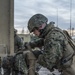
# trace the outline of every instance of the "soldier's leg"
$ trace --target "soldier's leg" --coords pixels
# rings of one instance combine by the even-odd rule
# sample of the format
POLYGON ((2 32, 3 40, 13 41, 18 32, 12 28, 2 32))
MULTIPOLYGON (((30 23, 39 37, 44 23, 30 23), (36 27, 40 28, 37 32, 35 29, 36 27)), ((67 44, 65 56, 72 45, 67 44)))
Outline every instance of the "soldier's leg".
POLYGON ((22 54, 24 53, 19 53, 15 55, 15 59, 14 66, 15 75, 19 75, 18 74, 22 75, 26 75, 27 73, 27 67, 24 55, 22 54))
POLYGON ((14 75, 26 75, 26 74, 16 71, 15 71, 11 74, 14 75))
POLYGON ((67 67, 69 68, 65 68, 63 71, 63 74, 61 75, 75 75, 75 72, 73 68, 71 67, 67 67))
POLYGON ((36 58, 32 52, 28 51, 27 53, 28 65, 29 63, 28 75, 35 75, 35 68, 36 58))
POLYGON ((63 74, 61 75, 75 75, 75 71, 74 68, 75 64, 74 64, 72 59, 70 60, 65 64, 69 65, 69 66, 66 67, 66 65, 63 67, 63 74))
MULTIPOLYGON (((36 51, 32 51, 38 61, 39 55, 43 54, 42 53, 41 50, 34 50, 36 51)), ((41 66, 40 64, 36 62, 35 67, 35 71, 38 72, 40 70, 41 66)))

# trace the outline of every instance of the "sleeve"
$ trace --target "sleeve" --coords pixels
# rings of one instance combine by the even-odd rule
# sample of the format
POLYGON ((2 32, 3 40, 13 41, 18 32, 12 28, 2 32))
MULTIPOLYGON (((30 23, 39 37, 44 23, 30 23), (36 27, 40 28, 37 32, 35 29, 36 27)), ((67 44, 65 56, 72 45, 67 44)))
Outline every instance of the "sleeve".
POLYGON ((62 58, 63 54, 63 42, 64 36, 59 32, 52 32, 52 33, 48 35, 45 41, 45 47, 44 45, 45 51, 45 59, 50 70, 51 69, 55 66, 56 66, 57 62, 62 58))
POLYGON ((43 46, 44 44, 44 39, 42 38, 40 38, 34 41, 29 42, 29 44, 31 47, 32 48, 39 47, 39 48, 43 46))

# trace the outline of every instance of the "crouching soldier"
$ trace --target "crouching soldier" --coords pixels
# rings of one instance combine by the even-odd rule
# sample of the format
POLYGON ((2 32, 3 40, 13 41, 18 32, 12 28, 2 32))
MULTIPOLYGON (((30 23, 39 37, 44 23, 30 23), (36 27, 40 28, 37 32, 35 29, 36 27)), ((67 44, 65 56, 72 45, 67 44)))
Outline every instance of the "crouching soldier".
POLYGON ((13 56, 8 56, 3 58, 3 60, 2 60, 2 66, 4 71, 4 75, 9 75, 12 74, 12 75, 37 75, 38 73, 35 72, 35 63, 36 63, 36 59, 37 59, 40 53, 40 51, 35 51, 32 53, 32 52, 28 51, 19 52, 13 56), (38 52, 38 55, 36 55, 36 52, 38 52), (35 53, 33 54, 33 53, 35 53), (35 54, 35 55, 34 55, 35 54), (36 55, 36 56, 35 55, 36 55))
POLYGON ((29 33, 33 32, 33 34, 34 34, 40 38, 43 38, 40 40, 34 41, 29 43, 30 47, 33 48, 41 46, 41 47, 44 46, 44 50, 42 54, 40 55, 38 59, 38 63, 44 67, 45 67, 51 71, 53 71, 54 68, 57 68, 60 72, 60 70, 62 71, 62 75, 75 75, 75 73, 74 69, 72 65, 74 65, 73 63, 73 59, 75 47, 75 44, 74 46, 74 50, 72 47, 69 43, 69 42, 65 34, 62 29, 59 28, 54 26, 54 22, 50 22, 48 25, 47 21, 48 23, 48 20, 44 15, 40 14, 36 14, 34 15, 29 19, 28 24, 28 30, 31 32, 29 33))

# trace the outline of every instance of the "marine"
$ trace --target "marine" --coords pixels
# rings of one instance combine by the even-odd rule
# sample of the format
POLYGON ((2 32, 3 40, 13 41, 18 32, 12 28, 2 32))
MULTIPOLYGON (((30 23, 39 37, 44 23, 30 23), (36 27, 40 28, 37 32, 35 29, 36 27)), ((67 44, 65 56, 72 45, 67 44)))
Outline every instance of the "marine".
POLYGON ((12 72, 12 75, 19 75, 17 74, 23 75, 27 75, 28 71, 26 61, 26 56, 25 55, 27 54, 23 54, 22 49, 23 51, 23 42, 19 36, 17 35, 17 31, 18 30, 14 29, 14 53, 15 51, 14 55, 9 55, 3 58, 2 61, 2 66, 4 71, 4 75, 10 75, 12 72))
POLYGON ((72 66, 73 65, 73 61, 74 51, 68 42, 68 41, 65 34, 64 34, 63 30, 59 28, 54 26, 54 22, 49 22, 51 23, 47 24, 48 20, 44 15, 40 14, 36 14, 34 15, 29 19, 28 24, 28 28, 31 34, 32 31, 34 35, 35 33, 35 36, 37 36, 41 39, 35 40, 37 41, 30 42, 25 46, 29 47, 30 46, 31 48, 40 47, 44 47, 44 51, 43 49, 42 54, 39 55, 38 59, 38 63, 44 67, 45 67, 51 71, 55 70, 53 69, 56 68, 63 73, 61 74, 64 75, 75 75, 75 72, 72 66))
POLYGON ((36 51, 38 50, 32 52, 27 49, 26 50, 26 46, 25 48, 22 42, 20 37, 16 34, 16 30, 14 30, 14 34, 15 32, 14 37, 14 43, 15 49, 14 47, 15 52, 14 55, 9 55, 3 58, 1 64, 2 62, 2 67, 4 71, 4 75, 11 75, 9 74, 16 75, 35 75, 39 74, 35 72, 35 64, 34 66, 36 59, 36 57, 37 59, 40 53, 41 55, 40 51, 36 51), (33 55, 34 52, 35 55, 33 55))

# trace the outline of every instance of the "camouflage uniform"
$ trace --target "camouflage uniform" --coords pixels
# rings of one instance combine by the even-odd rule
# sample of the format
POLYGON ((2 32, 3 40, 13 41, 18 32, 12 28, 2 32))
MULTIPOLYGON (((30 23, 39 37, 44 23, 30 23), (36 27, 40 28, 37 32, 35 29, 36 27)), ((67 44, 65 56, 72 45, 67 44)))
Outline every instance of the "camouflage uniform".
MULTIPOLYGON (((15 50, 14 48, 15 52, 15 55, 13 56, 8 56, 3 58, 2 62, 2 66, 4 70, 4 75, 10 75, 12 72, 12 75, 34 75, 35 73, 35 66, 31 66, 35 64, 34 63, 36 59, 36 58, 33 54, 33 53, 28 50, 29 51, 23 51, 23 44, 20 37, 16 34, 14 35, 15 39, 14 37, 15 50), (12 58, 11 59, 11 57, 12 57, 12 58)), ((37 54, 35 52, 34 50, 34 54, 37 54)), ((37 51, 37 53, 38 53, 38 52, 37 51)), ((38 58, 38 55, 37 56, 38 58)))
POLYGON ((19 52, 19 51, 21 51, 23 47, 23 43, 20 37, 16 34, 16 30, 14 30, 14 51, 17 54, 15 56, 12 56, 12 58, 10 58, 11 56, 9 56, 9 59, 8 56, 3 58, 3 60, 2 63, 3 65, 2 65, 4 70, 4 75, 10 75, 11 71, 13 75, 17 75, 20 74, 20 75, 27 75, 27 71, 26 70, 27 70, 26 61, 25 58, 22 52, 19 52), (13 60, 12 62, 10 60, 13 60), (8 65, 11 67, 8 67, 8 65), (10 62, 11 64, 9 64, 10 62), (7 64, 5 65, 5 64, 7 64), (5 67, 5 66, 7 66, 5 67), (19 52, 19 53, 18 52, 19 52), (14 59, 14 60, 13 59, 14 59), (13 61, 14 61, 14 62, 13 61))
POLYGON ((26 59, 25 61, 26 57, 25 58, 22 52, 20 53, 17 52, 24 50, 23 49, 23 42, 21 38, 16 34, 16 31, 14 34, 14 52, 17 53, 14 59, 15 59, 14 67, 15 73, 16 71, 15 75, 19 74, 18 73, 18 69, 20 73, 21 71, 21 75, 26 75, 27 74, 27 70, 26 72, 27 68, 26 59))
POLYGON ((26 59, 25 61, 26 55, 26 53, 24 56, 23 52, 19 52, 21 53, 17 53, 16 55, 12 56, 8 56, 3 58, 2 62, 2 66, 4 70, 4 75, 10 75, 12 72, 12 75, 27 75, 28 71, 26 61, 25 63, 26 59))
POLYGON ((2 65, 4 72, 4 74, 2 75, 10 75, 13 65, 13 56, 6 56, 8 57, 4 57, 2 60, 2 65))
MULTIPOLYGON (((42 29, 41 35, 38 37, 43 38, 38 40, 37 40, 33 42, 29 42, 31 43, 29 44, 32 48, 42 46, 44 46, 43 54, 40 55, 38 60, 38 64, 39 63, 43 66, 50 70, 51 71, 53 71, 53 68, 56 68, 60 70, 58 71, 62 71, 62 75, 75 75, 74 69, 72 68, 73 56, 74 52, 71 47, 70 47, 68 42, 62 30, 56 27, 54 27, 53 21, 52 23, 48 24, 47 23, 44 29, 42 29)), ((29 21, 28 26, 29 31, 32 32, 35 27, 39 27, 42 25, 41 24, 46 23, 47 21, 47 19, 43 16, 41 14, 37 14, 33 16, 32 16, 29 21), (39 26, 39 25, 39 24, 41 25, 39 26)))

